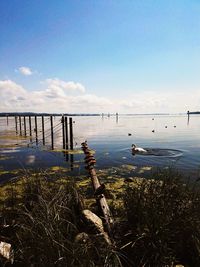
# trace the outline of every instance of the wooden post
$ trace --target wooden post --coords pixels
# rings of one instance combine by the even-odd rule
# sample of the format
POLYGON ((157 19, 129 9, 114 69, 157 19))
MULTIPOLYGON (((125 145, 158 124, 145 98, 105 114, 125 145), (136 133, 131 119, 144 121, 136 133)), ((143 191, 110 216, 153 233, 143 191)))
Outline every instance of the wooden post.
POLYGON ((37 116, 35 116, 35 129, 34 129, 36 137, 36 144, 38 144, 38 136, 37 123, 37 116))
POLYGON ((69 128, 70 132, 70 149, 73 150, 73 123, 72 118, 69 118, 69 124, 70 130, 69 128))
POLYGON ((68 145, 68 119, 69 118, 65 117, 65 149, 67 150, 69 148, 68 145))
POLYGON ((63 144, 63 149, 65 149, 65 129, 64 116, 62 114, 61 120, 62 126, 62 130, 63 144))
POLYGON ((16 130, 16 134, 18 134, 18 129, 17 120, 17 116, 15 116, 15 124, 16 130))
POLYGON ((54 142, 53 137, 54 139, 53 132, 53 117, 51 114, 50 118, 51 130, 51 145, 52 151, 54 148, 54 142))
POLYGON ((32 135, 32 131, 31 120, 31 116, 29 116, 29 131, 31 137, 32 135))
POLYGON ((116 113, 116 123, 118 123, 118 113, 116 113))
POLYGON ((44 116, 42 116, 42 131, 43 141, 43 145, 45 145, 45 137, 44 124, 44 116))
POLYGON ((22 135, 22 129, 21 120, 21 116, 19 116, 19 123, 20 131, 20 135, 22 135))
POLYGON ((24 115, 24 134, 26 137, 26 117, 24 115))
MULTIPOLYGON (((93 156, 90 149, 88 147, 87 143, 85 142, 83 143, 82 144, 82 148, 86 156, 85 161, 87 164, 87 168, 90 175, 94 191, 96 192, 101 188, 105 188, 105 186, 101 185, 98 179, 96 172, 94 168, 94 165, 96 161, 93 156)), ((105 220, 108 232, 111 238, 112 236, 112 229, 114 222, 108 205, 104 194, 103 191, 101 192, 99 192, 99 194, 96 199, 99 204, 101 208, 102 213, 105 220)))
POLYGON ((7 127, 8 125, 8 115, 6 115, 7 119, 7 127))

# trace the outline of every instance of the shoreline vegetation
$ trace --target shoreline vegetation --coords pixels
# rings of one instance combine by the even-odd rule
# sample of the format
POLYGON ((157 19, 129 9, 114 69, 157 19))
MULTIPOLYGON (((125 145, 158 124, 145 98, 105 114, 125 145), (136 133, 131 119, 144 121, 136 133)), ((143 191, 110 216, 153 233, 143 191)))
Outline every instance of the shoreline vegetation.
POLYGON ((124 179, 122 187, 122 179, 114 184, 106 187, 105 194, 114 219, 114 223, 111 236, 107 235, 105 222, 96 204, 95 197, 89 179, 86 181, 68 177, 61 172, 56 174, 43 172, 28 172, 18 180, 0 185, 0 241, 11 244, 13 255, 10 250, 9 260, 0 257, 0 266, 131 266, 135 267, 150 266, 180 266, 191 267, 200 266, 200 188, 198 182, 193 183, 183 180, 182 174, 171 168, 163 170, 156 169, 147 179, 134 177, 135 178, 124 179))

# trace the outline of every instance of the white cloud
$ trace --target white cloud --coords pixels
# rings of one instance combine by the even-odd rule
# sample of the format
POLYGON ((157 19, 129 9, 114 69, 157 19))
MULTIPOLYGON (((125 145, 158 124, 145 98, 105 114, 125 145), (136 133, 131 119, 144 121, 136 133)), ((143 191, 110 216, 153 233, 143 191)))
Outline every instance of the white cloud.
POLYGON ((46 81, 45 81, 48 86, 49 90, 55 91, 58 90, 62 90, 66 92, 80 92, 84 93, 85 92, 85 88, 82 84, 78 83, 76 83, 72 81, 67 82, 59 79, 57 78, 53 78, 55 79, 46 79, 46 81))
POLYGON ((188 91, 183 93, 179 92, 170 93, 169 90, 164 93, 151 91, 151 92, 132 93, 131 95, 127 95, 125 99, 110 99, 92 94, 85 93, 85 88, 81 83, 63 81, 58 79, 49 79, 42 83, 48 86, 41 90, 28 91, 20 85, 10 80, 0 80, 0 112, 21 111, 50 112, 67 113, 106 113, 108 112, 113 113, 117 112, 122 113, 159 113, 163 112, 167 113, 184 112, 188 110, 200 110, 200 91, 198 90, 188 91))
POLYGON ((29 91, 24 88, 20 85, 10 80, 0 81, 0 96, 1 94, 0 103, 0 111, 24 111, 47 112, 71 112, 75 113, 88 112, 102 112, 110 106, 111 106, 112 102, 105 98, 90 94, 84 94, 85 88, 82 84, 73 82, 67 82, 56 79, 48 79, 42 84, 47 84, 47 87, 42 90, 29 91), (73 91, 73 94, 69 93, 73 91))
POLYGON ((22 66, 24 67, 19 67, 18 71, 22 74, 26 76, 29 76, 33 74, 32 70, 28 67, 26 67, 22 66))

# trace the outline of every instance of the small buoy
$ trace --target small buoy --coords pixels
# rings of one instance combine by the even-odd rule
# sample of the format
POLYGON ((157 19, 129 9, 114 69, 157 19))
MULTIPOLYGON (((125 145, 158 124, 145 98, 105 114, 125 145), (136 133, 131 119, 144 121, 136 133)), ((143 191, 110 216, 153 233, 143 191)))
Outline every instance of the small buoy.
POLYGON ((128 136, 131 136, 133 134, 129 133, 128 132, 128 136))

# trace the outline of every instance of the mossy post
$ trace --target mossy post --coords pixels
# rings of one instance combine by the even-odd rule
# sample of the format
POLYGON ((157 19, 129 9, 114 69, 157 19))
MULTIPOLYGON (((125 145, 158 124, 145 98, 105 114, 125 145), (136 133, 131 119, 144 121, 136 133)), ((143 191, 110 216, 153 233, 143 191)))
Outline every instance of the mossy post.
POLYGON ((26 116, 24 116, 24 134, 26 137, 26 116))
POLYGON ((22 134, 22 127, 21 120, 21 116, 19 116, 19 121, 20 133, 20 137, 22 134))
POLYGON ((15 122, 16 134, 18 134, 18 129, 17 120, 17 116, 15 116, 15 122))
POLYGON ((51 132, 51 147, 53 151, 54 148, 54 142, 53 129, 53 117, 51 114, 50 118, 51 132))
POLYGON ((36 144, 38 144, 38 136, 37 123, 37 116, 35 116, 35 129, 34 129, 36 137, 36 144))
POLYGON ((45 136, 44 123, 44 116, 42 116, 42 133, 43 141, 43 145, 45 145, 45 136))
POLYGON ((73 123, 72 118, 69 118, 69 122, 70 132, 70 149, 73 150, 73 123))

